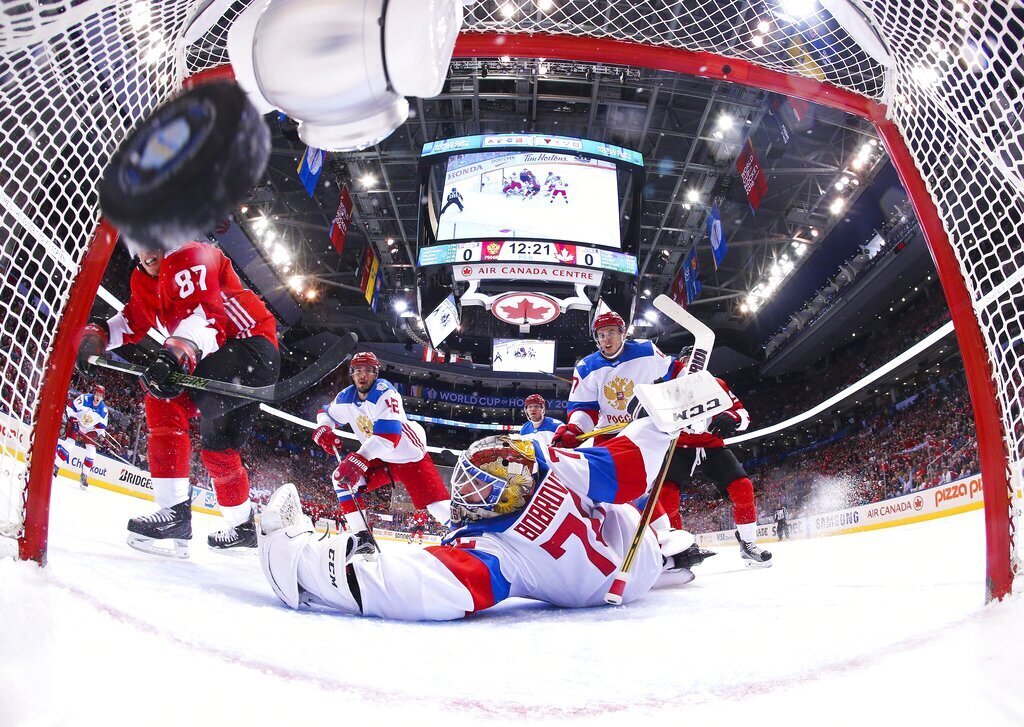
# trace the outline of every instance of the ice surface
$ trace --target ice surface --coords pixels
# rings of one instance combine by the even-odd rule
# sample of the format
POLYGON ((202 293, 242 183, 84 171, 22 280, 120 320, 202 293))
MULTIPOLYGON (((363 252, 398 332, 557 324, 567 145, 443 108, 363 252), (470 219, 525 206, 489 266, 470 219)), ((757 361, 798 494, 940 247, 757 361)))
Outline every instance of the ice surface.
POLYGON ((666 725, 685 718, 723 725, 740 716, 769 724, 843 724, 913 718, 915 723, 1024 724, 1024 690, 1019 688, 1024 660, 1024 603, 1018 598, 995 607, 983 607, 983 520, 979 512, 870 533, 769 545, 777 560, 772 570, 746 570, 733 547, 702 565, 691 585, 657 592, 628 607, 570 611, 520 601, 455 624, 406 624, 284 608, 265 584, 256 558, 208 552, 204 538, 223 521, 196 513, 192 560, 181 562, 138 553, 124 545, 126 520, 154 508, 151 503, 58 479, 54 489, 49 567, 0 561, 0 725, 167 725, 250 722, 270 725, 325 721, 338 724, 438 724, 559 722, 633 724, 651 717, 666 725))

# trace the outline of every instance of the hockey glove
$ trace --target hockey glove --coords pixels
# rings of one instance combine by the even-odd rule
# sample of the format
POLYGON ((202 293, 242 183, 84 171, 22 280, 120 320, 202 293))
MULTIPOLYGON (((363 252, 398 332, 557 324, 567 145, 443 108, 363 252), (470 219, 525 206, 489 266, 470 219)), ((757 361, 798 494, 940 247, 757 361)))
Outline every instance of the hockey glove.
POLYGON ((332 427, 325 425, 317 427, 312 436, 313 441, 324 450, 327 454, 334 455, 342 448, 343 441, 340 437, 334 434, 332 427))
POLYGON ((552 446, 562 448, 576 449, 581 443, 578 437, 584 433, 578 425, 571 423, 560 425, 554 435, 552 441, 552 446))
POLYGON ((162 348, 142 376, 142 387, 152 396, 162 399, 173 399, 182 393, 184 387, 170 382, 171 374, 191 374, 195 369, 199 350, 191 341, 173 336, 167 338, 162 348))
POLYGON ((332 484, 336 494, 340 497, 349 494, 350 490, 355 491, 361 479, 364 478, 369 468, 369 462, 362 456, 356 453, 350 453, 342 460, 332 474, 332 484))
POLYGON ((79 344, 76 363, 80 371, 84 373, 91 373, 92 365, 88 363, 89 356, 102 356, 106 349, 109 339, 109 330, 105 321, 99 320, 88 323, 82 330, 82 336, 79 344))
POLYGON ((722 412, 711 419, 708 429, 710 433, 720 437, 725 438, 735 434, 738 429, 740 422, 738 416, 728 412, 722 412))

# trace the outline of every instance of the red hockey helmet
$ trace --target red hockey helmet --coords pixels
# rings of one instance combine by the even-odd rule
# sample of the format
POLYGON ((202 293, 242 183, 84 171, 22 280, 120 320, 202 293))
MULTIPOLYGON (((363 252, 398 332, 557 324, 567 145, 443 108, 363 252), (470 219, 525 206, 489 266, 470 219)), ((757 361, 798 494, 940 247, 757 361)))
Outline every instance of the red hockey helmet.
POLYGON ((380 366, 379 360, 374 353, 364 351, 355 354, 350 361, 349 366, 350 370, 355 367, 360 366, 368 367, 373 369, 375 373, 379 372, 380 366))
POLYGON ((105 395, 106 391, 105 387, 101 384, 95 384, 91 393, 96 394, 105 395))
POLYGON ((539 394, 535 393, 530 395, 525 399, 524 404, 524 408, 529 406, 532 404, 538 404, 546 409, 546 400, 539 394))
POLYGON ((623 318, 617 313, 613 311, 608 311, 595 317, 592 324, 592 335, 596 338, 597 331, 601 328, 611 326, 616 326, 625 334, 625 324, 623 318))

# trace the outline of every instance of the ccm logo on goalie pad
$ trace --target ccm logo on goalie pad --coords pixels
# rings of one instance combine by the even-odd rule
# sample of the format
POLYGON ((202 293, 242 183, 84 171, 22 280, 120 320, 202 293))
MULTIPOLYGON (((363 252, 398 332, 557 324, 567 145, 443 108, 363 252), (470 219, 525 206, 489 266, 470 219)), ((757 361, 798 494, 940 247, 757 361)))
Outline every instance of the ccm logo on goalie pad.
POLYGON ((698 417, 708 411, 714 410, 716 408, 721 407, 721 403, 720 399, 716 397, 704 403, 694 405, 685 410, 681 411, 675 413, 673 418, 677 421, 689 421, 698 417))

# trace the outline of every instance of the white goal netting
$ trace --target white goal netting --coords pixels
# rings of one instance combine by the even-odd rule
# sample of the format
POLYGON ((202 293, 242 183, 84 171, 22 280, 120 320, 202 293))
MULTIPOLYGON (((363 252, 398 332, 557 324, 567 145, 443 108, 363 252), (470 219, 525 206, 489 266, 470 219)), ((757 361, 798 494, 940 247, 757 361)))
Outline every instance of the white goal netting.
MULTIPOLYGON (((873 58, 819 5, 809 0, 487 0, 467 6, 465 30, 487 33, 557 35, 605 39, 718 54, 748 64, 824 82, 886 104, 925 181, 951 243, 984 343, 988 372, 997 400, 1010 491, 1021 490, 1024 435, 1021 311, 1024 307, 1024 248, 1020 241, 1024 215, 1024 53, 1024 6, 1012 0, 860 0, 856 2, 894 63, 888 70, 873 58)), ((180 86, 182 77, 226 62, 226 30, 247 1, 54 0, 42 6, 6 2, 0 20, 0 211, 3 337, 2 406, 5 467, 0 474, 0 531, 15 535, 22 528, 24 478, 16 461, 53 454, 32 452, 32 434, 37 417, 59 413, 37 411, 39 385, 52 348, 55 325, 67 304, 70 287, 97 221, 94 185, 109 154, 138 117, 180 86), (206 12, 187 29, 198 9, 206 12)))

